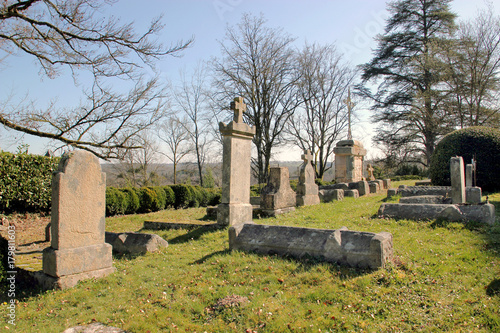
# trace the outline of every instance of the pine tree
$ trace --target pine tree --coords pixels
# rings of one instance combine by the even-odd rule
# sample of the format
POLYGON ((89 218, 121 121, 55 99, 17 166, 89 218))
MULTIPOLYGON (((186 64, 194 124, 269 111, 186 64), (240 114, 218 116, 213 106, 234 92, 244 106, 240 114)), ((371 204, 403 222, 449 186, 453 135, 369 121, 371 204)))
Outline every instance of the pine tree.
POLYGON ((449 4, 452 0, 401 0, 391 2, 387 5, 391 15, 387 22, 384 34, 378 37, 378 46, 371 61, 362 66, 362 84, 359 88, 361 93, 374 101, 372 108, 375 112, 374 121, 381 123, 375 140, 388 145, 405 146, 409 149, 407 153, 416 157, 424 156, 422 163, 427 166, 438 139, 452 128, 451 118, 441 106, 444 100, 444 94, 442 90, 444 64, 440 61, 439 50, 447 44, 455 27, 454 23, 455 15, 450 10, 449 4), (378 84, 377 90, 374 94, 370 90, 371 84, 378 84))

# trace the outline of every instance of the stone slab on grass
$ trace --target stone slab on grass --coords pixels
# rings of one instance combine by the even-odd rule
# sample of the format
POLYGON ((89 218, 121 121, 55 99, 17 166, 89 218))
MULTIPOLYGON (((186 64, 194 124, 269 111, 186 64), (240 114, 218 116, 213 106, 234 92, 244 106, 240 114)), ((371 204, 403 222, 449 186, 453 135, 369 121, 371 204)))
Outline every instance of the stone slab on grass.
POLYGON ((280 226, 262 225, 251 223, 247 223, 234 226, 229 229, 229 239, 230 249, 257 252, 257 253, 285 255, 300 258, 310 256, 322 259, 328 262, 333 262, 351 267, 370 268, 375 269, 383 266, 393 258, 392 235, 386 232, 376 233, 352 231, 343 228, 334 230, 280 226))
POLYGON ((119 253, 142 254, 149 252, 154 252, 160 249, 168 246, 168 242, 161 237, 155 234, 139 233, 131 232, 119 233, 105 232, 105 241, 113 247, 113 251, 119 253))
POLYGON ((413 204, 391 203, 383 203, 379 209, 378 216, 399 219, 424 220, 432 220, 440 218, 446 219, 450 221, 457 222, 473 221, 493 225, 495 222, 495 207, 491 204, 481 204, 477 205, 461 204, 457 205, 443 204, 413 204))
POLYGON ((402 203, 411 204, 451 204, 451 198, 446 198, 442 196, 432 195, 421 195, 423 196, 404 197, 400 198, 399 203, 404 204, 402 203))

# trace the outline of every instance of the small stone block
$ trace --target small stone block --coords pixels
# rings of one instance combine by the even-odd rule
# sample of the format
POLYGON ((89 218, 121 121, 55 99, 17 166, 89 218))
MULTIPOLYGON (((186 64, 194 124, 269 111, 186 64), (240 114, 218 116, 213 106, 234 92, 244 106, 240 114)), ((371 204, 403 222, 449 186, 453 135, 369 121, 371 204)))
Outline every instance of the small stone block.
POLYGON ((359 195, 358 190, 354 189, 352 190, 348 190, 344 191, 344 196, 347 197, 359 198, 359 195))
POLYGON ((380 187, 378 183, 374 182, 370 182, 369 184, 370 192, 371 193, 375 194, 380 192, 380 187))
POLYGON ((479 187, 467 187, 466 190, 466 202, 472 204, 477 204, 481 203, 482 199, 482 189, 479 187))
POLYGON ((398 196, 398 189, 396 188, 391 188, 387 190, 387 198, 391 198, 396 196, 397 194, 398 196))

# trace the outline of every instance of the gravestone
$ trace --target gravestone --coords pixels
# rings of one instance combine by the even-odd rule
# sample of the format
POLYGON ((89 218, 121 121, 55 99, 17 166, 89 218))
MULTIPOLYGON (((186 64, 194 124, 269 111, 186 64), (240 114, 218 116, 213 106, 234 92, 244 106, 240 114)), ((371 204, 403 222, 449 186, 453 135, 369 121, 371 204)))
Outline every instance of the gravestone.
POLYGON ((466 195, 464 173, 464 165, 462 157, 457 156, 450 159, 450 173, 452 192, 451 190, 452 203, 455 204, 466 203, 466 195))
POLYGON ((315 182, 315 172, 313 167, 311 163, 313 157, 308 149, 301 157, 304 162, 300 167, 299 172, 299 181, 297 187, 296 201, 298 206, 316 205, 320 203, 320 201, 317 184, 315 182))
POLYGON ((367 167, 367 180, 370 181, 374 181, 375 179, 375 178, 373 173, 374 169, 371 164, 368 164, 367 167))
POLYGON ((373 182, 375 181, 369 183, 370 194, 371 193, 375 193, 373 194, 379 193, 381 189, 380 188, 380 184, 377 182, 373 182))
POLYGON ((334 149, 335 157, 335 179, 336 183, 344 183, 355 182, 363 180, 363 161, 366 151, 363 147, 362 143, 356 140, 340 140, 334 149))
POLYGON ((347 197, 359 198, 359 193, 357 189, 352 189, 348 190, 345 190, 344 192, 344 196, 347 197))
POLYGON ((323 190, 319 190, 319 195, 321 203, 322 202, 341 201, 344 199, 344 190, 342 189, 325 189, 323 190))
POLYGON ((349 189, 354 189, 358 191, 359 196, 363 196, 369 194, 370 192, 369 182, 362 180, 361 181, 349 183, 349 189))
POLYGON ((52 184, 51 237, 51 246, 43 250, 43 272, 47 277, 47 281, 43 282, 45 286, 52 285, 52 287, 63 289, 72 287, 79 281, 84 279, 101 277, 113 272, 112 261, 112 247, 105 242, 105 197, 106 181, 105 174, 101 172, 101 168, 97 157, 87 151, 76 151, 63 156, 53 177, 52 184))
POLYGON ((465 181, 466 187, 472 187, 473 185, 473 180, 472 182, 473 176, 473 165, 471 164, 467 164, 466 166, 465 181))
POLYGON ((255 128, 243 123, 242 115, 246 108, 242 97, 236 97, 230 106, 234 113, 233 121, 228 124, 219 123, 219 128, 223 138, 223 157, 222 180, 222 190, 221 203, 218 207, 217 218, 217 223, 222 226, 248 222, 252 220, 252 206, 250 203, 250 179, 251 141, 255 133, 255 128))
POLYGON ((264 215, 270 216, 274 216, 296 210, 295 209, 296 201, 296 193, 291 189, 289 181, 289 170, 285 167, 272 167, 270 170, 270 179, 268 184, 261 190, 261 210, 264 215))

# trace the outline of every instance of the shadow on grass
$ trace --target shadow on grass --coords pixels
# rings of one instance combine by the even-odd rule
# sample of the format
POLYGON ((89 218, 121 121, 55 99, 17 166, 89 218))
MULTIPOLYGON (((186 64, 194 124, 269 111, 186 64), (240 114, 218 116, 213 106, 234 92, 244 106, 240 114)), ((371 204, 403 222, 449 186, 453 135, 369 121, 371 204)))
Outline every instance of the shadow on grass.
POLYGON ((204 263, 211 258, 217 255, 227 255, 231 253, 232 252, 230 249, 226 249, 226 250, 219 251, 206 255, 199 259, 191 263, 192 264, 202 264, 204 263))
MULTIPOLYGON (((330 274, 336 275, 343 279, 347 280, 361 276, 370 274, 378 269, 362 268, 357 268, 345 266, 335 263, 325 261, 323 258, 306 255, 299 258, 289 255, 267 254, 254 251, 245 251, 235 250, 235 251, 249 254, 264 258, 268 258, 271 260, 281 260, 287 262, 292 262, 297 264, 296 268, 293 269, 293 273, 306 272, 316 270, 319 265, 324 265, 330 274)), ((214 256, 223 255, 230 255, 233 251, 229 249, 219 251, 206 255, 190 264, 203 264, 214 256)))
POLYGON ((169 244, 179 244, 187 242, 192 240, 196 240, 200 238, 204 235, 208 233, 211 233, 224 228, 226 227, 215 226, 211 226, 209 227, 197 227, 199 228, 189 230, 186 234, 175 237, 167 240, 169 244))
MULTIPOLYGON (((21 268, 16 267, 16 274, 7 274, 6 278, 13 276, 15 276, 15 288, 13 291, 15 294, 15 300, 21 302, 28 299, 28 298, 35 297, 46 292, 44 291, 31 274, 34 273, 21 268)), ((6 285, 6 290, 0 294, 0 303, 9 302, 11 298, 8 297, 10 289, 8 285, 6 285)))

